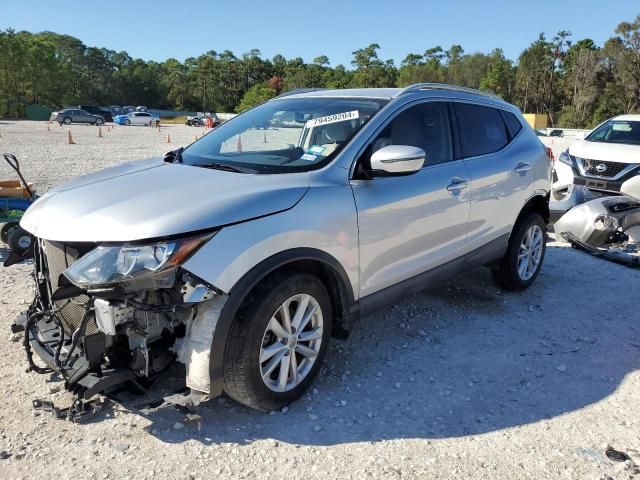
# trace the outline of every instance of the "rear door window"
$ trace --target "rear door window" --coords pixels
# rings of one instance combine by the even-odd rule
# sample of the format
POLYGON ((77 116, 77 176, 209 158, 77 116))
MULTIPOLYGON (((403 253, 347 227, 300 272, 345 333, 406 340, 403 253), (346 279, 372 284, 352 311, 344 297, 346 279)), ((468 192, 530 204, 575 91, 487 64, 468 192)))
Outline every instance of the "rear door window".
POLYGON ((493 153, 498 151, 508 144, 509 138, 506 127, 499 110, 495 108, 479 105, 455 102, 454 106, 458 124, 462 156, 465 157, 471 157, 493 153))

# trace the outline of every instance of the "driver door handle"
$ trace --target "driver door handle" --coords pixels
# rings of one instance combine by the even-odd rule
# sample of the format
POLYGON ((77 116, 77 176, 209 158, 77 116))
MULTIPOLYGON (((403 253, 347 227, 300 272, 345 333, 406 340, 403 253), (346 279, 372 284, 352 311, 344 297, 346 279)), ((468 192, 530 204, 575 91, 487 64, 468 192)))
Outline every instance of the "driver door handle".
POLYGON ((531 164, 529 163, 523 162, 519 162, 517 166, 516 166, 514 170, 519 173, 527 172, 531 167, 531 164))
POLYGON ((464 180, 458 177, 454 177, 453 179, 452 177, 451 183, 446 187, 448 191, 455 194, 459 192, 461 190, 467 187, 468 185, 467 181, 464 180))

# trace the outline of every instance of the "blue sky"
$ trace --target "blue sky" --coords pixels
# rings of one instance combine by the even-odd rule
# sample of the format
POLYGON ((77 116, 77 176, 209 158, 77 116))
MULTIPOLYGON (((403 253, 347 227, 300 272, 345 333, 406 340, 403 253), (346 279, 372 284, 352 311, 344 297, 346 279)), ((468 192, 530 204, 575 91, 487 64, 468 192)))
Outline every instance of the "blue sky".
POLYGON ((375 42, 381 46, 380 57, 394 59, 398 65, 408 52, 420 53, 437 44, 446 49, 453 43, 461 44, 467 53, 491 51, 495 47, 501 47, 508 57, 514 59, 543 31, 550 37, 561 29, 571 30, 574 40, 590 37, 600 44, 612 35, 615 28, 620 21, 633 21, 640 12, 639 0, 571 0, 503 1, 459 0, 421 1, 415 0, 269 1, 242 0, 233 2, 146 0, 109 0, 105 2, 66 0, 61 2, 37 0, 23 1, 2 0, 0 11, 0 27, 40 31, 47 30, 73 35, 88 45, 127 51, 131 56, 161 61, 171 57, 181 60, 212 50, 231 50, 237 55, 256 47, 268 58, 279 52, 289 58, 300 56, 307 61, 325 53, 334 66, 341 63, 349 67, 352 51, 375 42))

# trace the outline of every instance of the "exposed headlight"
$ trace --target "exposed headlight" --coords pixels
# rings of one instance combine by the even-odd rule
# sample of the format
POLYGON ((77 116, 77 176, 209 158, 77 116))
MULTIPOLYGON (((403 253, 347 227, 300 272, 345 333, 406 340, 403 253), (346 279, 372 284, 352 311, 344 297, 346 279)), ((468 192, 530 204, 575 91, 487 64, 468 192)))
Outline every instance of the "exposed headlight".
MULTIPOLYGON (((86 288, 147 279, 174 272, 176 267, 188 259, 196 250, 213 236, 211 233, 177 240, 156 242, 149 244, 130 244, 111 246, 99 246, 84 256, 65 271, 64 275, 74 284, 82 288, 86 288)), ((170 274, 167 279, 174 279, 170 274)))
POLYGON ((573 157, 570 155, 568 150, 564 150, 560 155, 558 159, 558 161, 572 167, 574 166, 573 157))

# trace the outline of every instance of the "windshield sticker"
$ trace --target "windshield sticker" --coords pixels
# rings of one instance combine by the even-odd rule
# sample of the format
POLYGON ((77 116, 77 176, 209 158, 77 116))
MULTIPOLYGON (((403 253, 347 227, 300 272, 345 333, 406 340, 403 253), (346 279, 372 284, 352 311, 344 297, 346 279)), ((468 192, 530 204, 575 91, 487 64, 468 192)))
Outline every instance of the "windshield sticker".
POLYGON ((357 119, 359 118, 359 110, 354 110, 356 111, 344 112, 335 114, 322 117, 315 118, 307 121, 306 127, 311 128, 318 126, 357 119))
POLYGON ((612 130, 615 131, 630 132, 632 129, 630 124, 628 123, 623 123, 617 122, 612 124, 612 130))
POLYGON ((325 147, 318 145, 313 145, 308 149, 307 153, 316 155, 320 155, 324 152, 325 148, 325 147))
POLYGON ((302 160, 314 162, 317 158, 317 156, 312 154, 306 153, 300 157, 302 160))

